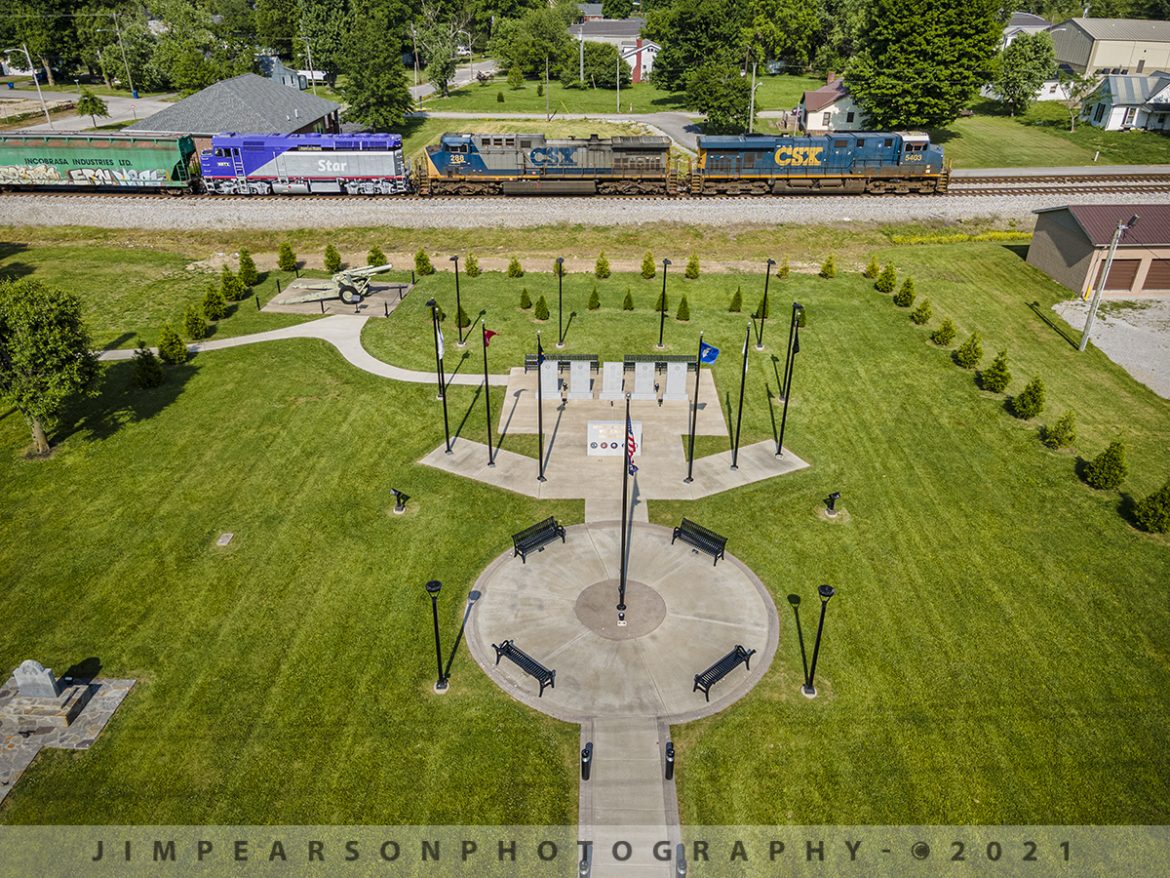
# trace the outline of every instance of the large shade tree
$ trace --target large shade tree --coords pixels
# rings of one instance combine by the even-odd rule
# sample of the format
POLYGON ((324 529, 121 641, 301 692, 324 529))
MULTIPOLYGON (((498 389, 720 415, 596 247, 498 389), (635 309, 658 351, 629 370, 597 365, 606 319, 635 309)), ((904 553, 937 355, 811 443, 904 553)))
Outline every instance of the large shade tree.
POLYGON ((1050 35, 1044 31, 1034 34, 1020 34, 1005 48, 996 60, 993 84, 996 92, 1014 115, 1026 111, 1047 79, 1055 75, 1057 68, 1054 46, 1050 35))
POLYGON ((389 130, 402 124, 412 104, 402 60, 404 34, 403 27, 408 18, 408 10, 396 0, 362 0, 353 4, 349 27, 345 40, 345 71, 347 79, 343 92, 347 105, 346 118, 366 125, 375 130, 389 130))
POLYGON ((1000 4, 994 0, 873 0, 865 28, 858 40, 860 50, 846 70, 849 90, 877 129, 942 127, 955 120, 966 105, 991 78, 993 57, 1001 39, 1000 4))
POLYGON ((662 47, 654 62, 652 77, 657 84, 668 90, 680 91, 686 88, 687 74, 708 63, 724 67, 742 64, 745 57, 745 35, 750 23, 750 4, 737 0, 679 0, 668 7, 652 9, 647 16, 644 34, 662 47))
POLYGON ((0 397, 9 398, 28 422, 36 454, 46 454, 50 450, 46 432, 55 418, 71 398, 92 389, 97 373, 97 364, 82 318, 80 300, 75 296, 31 279, 0 282, 0 397))

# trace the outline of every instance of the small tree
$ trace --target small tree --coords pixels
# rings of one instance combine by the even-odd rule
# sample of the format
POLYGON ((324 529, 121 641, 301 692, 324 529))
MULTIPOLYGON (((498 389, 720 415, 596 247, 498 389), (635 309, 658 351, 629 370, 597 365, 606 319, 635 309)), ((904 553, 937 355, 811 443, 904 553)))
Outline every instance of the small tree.
POLYGON ((479 266, 477 257, 473 253, 469 253, 466 258, 465 265, 465 272, 468 277, 473 278, 477 277, 481 274, 481 270, 479 266))
POLYGON ((977 374, 978 384, 985 390, 996 393, 1002 393, 1011 381, 1011 375, 1008 365, 1008 359, 1007 350, 999 352, 988 368, 981 371, 977 374))
POLYGON ((163 325, 159 338, 158 348, 159 356, 163 363, 173 365, 185 362, 188 357, 188 351, 178 332, 168 323, 163 325))
POLYGON ((518 257, 512 257, 510 261, 506 274, 507 278, 519 278, 525 275, 518 257))
POLYGON ((770 317, 771 302, 766 302, 762 296, 752 314, 753 319, 762 319, 770 317))
POLYGON ((915 310, 910 315, 910 320, 917 325, 924 325, 929 322, 932 316, 932 308, 929 300, 923 300, 915 310))
POLYGON ((537 97, 544 97, 545 87, 543 82, 538 82, 536 92, 537 97))
POLYGON ((676 320, 685 322, 690 320, 689 307, 685 293, 681 298, 676 315, 676 320))
POLYGON ((334 245, 331 243, 326 246, 324 253, 324 269, 332 274, 339 272, 342 264, 340 253, 334 245))
POLYGON ((0 281, 0 396, 7 398, 26 419, 36 454, 47 454, 51 449, 45 432, 70 399, 79 394, 89 394, 97 376, 97 361, 91 350, 90 339, 83 322, 81 301, 74 295, 51 288, 36 280, 23 279, 15 282, 0 281))
POLYGON ((623 301, 622 307, 624 311, 630 311, 634 310, 634 303, 630 289, 628 288, 623 301))
POLYGON ((602 251, 597 258, 595 266, 595 276, 599 279, 605 279, 610 277, 611 273, 610 264, 603 251, 602 251))
POLYGON ((1060 86, 1065 96, 1062 100, 1070 119, 1070 132, 1074 132, 1077 119, 1084 103, 1096 90, 1101 80, 1098 76, 1091 74, 1083 74, 1070 73, 1059 75, 1060 86))
POLYGON ((685 270, 684 277, 688 279, 697 279, 700 275, 700 262, 696 253, 692 253, 689 258, 685 270))
POLYGON ((207 320, 201 307, 194 305, 189 305, 186 310, 184 318, 184 328, 187 336, 193 340, 199 340, 204 338, 208 335, 209 328, 207 320))
POLYGON ((645 279, 651 279, 655 277, 656 273, 656 267, 652 253, 648 250, 644 256, 641 268, 641 276, 645 279))
POLYGON ((503 91, 499 90, 497 93, 496 100, 499 103, 505 103, 505 96, 503 91))
POLYGON ((247 286, 225 265, 221 271, 221 282, 220 287, 223 298, 228 301, 233 302, 238 302, 248 297, 249 291, 247 286))
POLYGON ((595 311, 600 309, 601 305, 598 291, 596 285, 594 285, 589 298, 587 306, 588 310, 595 311))
POLYGON ((367 266, 379 266, 386 265, 388 261, 386 255, 378 245, 375 245, 369 249, 367 256, 367 266))
POLYGON ((527 310, 533 307, 533 303, 526 287, 523 287, 520 296, 520 309, 527 310))
POLYGON ((243 283, 250 288, 256 286, 259 281, 259 275, 254 261, 248 249, 244 248, 240 248, 238 258, 238 275, 243 283))
POLYGON ((1051 426, 1042 427, 1040 434, 1040 441, 1047 447, 1054 450, 1070 445, 1076 439, 1075 415, 1073 411, 1068 410, 1051 426))
POLYGON ((540 321, 545 321, 549 319, 550 315, 549 309, 543 293, 538 299, 535 306, 534 317, 540 321))
POLYGON ((434 274, 435 270, 429 257, 423 248, 419 248, 414 257, 415 271, 418 276, 423 277, 434 274))
POLYGON ((876 256, 871 256, 863 272, 863 276, 869 279, 875 279, 879 276, 880 268, 876 256))
POLYGON ((228 303, 219 286, 212 284, 207 290, 202 301, 202 309, 205 316, 208 320, 216 321, 226 317, 228 310, 228 303))
POLYGON ((162 384, 165 378, 161 363, 152 350, 146 346, 144 342, 140 340, 133 356, 133 365, 132 382, 137 388, 146 389, 156 387, 162 384))
POLYGON ((907 277, 898 291, 893 297, 893 301, 897 306, 905 308, 910 307, 913 303, 916 296, 914 282, 912 277, 907 277))
POLYGON ((296 272, 298 268, 298 261, 290 243, 284 242, 279 246, 278 255, 278 266, 281 271, 288 272, 296 272))
POLYGON ((876 290, 883 293, 889 293, 894 290, 897 282, 896 270, 892 264, 887 264, 878 277, 874 285, 876 290))
POLYGON ((471 325, 471 320, 464 308, 460 304, 457 309, 457 324, 460 329, 465 328, 471 325))
POLYGON ((831 253, 822 265, 819 273, 820 277, 827 279, 835 278, 837 274, 837 270, 835 264, 835 258, 831 253))
MULTIPOLYGON (((507 75, 507 81, 510 88, 516 90, 522 88, 524 83, 524 74, 522 69, 519 65, 515 65, 509 71, 507 75)), ((500 92, 501 96, 504 93, 500 92)))
POLYGON ((1084 467, 1084 481, 1092 487, 1099 490, 1113 490, 1119 487, 1126 477, 1128 470, 1124 443, 1120 441, 1114 441, 1099 455, 1084 467))
POLYGON ((1170 532, 1170 479, 1158 490, 1137 502, 1134 509, 1134 517, 1139 526, 1152 533, 1165 533, 1170 532))
POLYGON ((971 369, 977 366, 982 357, 981 339, 978 332, 974 332, 953 354, 953 359, 956 364, 966 369, 971 369))
POLYGON ((788 279, 790 272, 790 266, 788 256, 783 256, 777 271, 777 278, 781 280, 788 279))
POLYGON ((88 89, 82 89, 76 104, 76 110, 79 115, 90 115, 92 127, 97 128, 96 116, 109 118, 109 111, 107 103, 88 89))
POLYGON ((657 312, 665 311, 669 309, 669 303, 664 291, 660 291, 655 304, 654 310, 657 312))
POLYGON ((1024 387, 1020 394, 1010 398, 1008 402, 1009 411, 1016 417, 1025 420, 1035 417, 1043 410, 1045 402, 1045 387, 1041 378, 1035 378, 1024 387))
POLYGON ((729 306, 728 311, 732 313, 740 313, 742 310, 742 294, 741 289, 738 285, 737 288, 733 295, 729 306))
POLYGON ((930 337, 935 344, 941 347, 949 346, 953 341, 956 334, 956 328, 951 320, 947 317, 932 333, 930 337))

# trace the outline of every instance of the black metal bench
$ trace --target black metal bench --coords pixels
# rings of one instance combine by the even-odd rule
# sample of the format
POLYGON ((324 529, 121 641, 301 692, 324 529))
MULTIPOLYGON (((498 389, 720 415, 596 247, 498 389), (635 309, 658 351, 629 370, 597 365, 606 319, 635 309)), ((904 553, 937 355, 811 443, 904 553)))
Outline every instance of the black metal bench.
POLYGON ((756 650, 747 648, 737 644, 734 649, 700 674, 695 674, 693 691, 703 691, 707 702, 709 702, 709 691, 712 686, 742 663, 743 663, 750 672, 750 659, 756 650))
POLYGON ((718 560, 724 557, 727 538, 701 526, 683 517, 680 526, 673 529, 672 544, 680 538, 694 546, 714 556, 714 564, 717 565, 718 560))
POLYGON ((496 664, 498 665, 501 657, 507 657, 526 673, 536 678, 540 685, 540 692, 538 698, 542 696, 545 688, 549 686, 555 689, 555 681, 556 671, 548 669, 515 645, 513 639, 503 641, 500 645, 492 644, 496 654, 496 664))
POLYGON ((526 563, 526 556, 529 552, 541 549, 544 545, 560 537, 565 543, 565 527, 558 525, 555 518, 551 517, 541 522, 513 535, 514 549, 514 557, 518 555, 522 558, 522 563, 526 563))

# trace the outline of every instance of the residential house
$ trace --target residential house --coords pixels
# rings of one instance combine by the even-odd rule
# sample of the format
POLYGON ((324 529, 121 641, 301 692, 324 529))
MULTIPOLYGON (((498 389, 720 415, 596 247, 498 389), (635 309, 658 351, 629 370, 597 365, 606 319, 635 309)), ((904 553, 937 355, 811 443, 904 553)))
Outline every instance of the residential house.
POLYGON ((844 81, 836 78, 830 72, 827 84, 815 90, 805 91, 797 109, 798 121, 801 129, 808 133, 823 133, 829 131, 842 131, 865 130, 867 121, 864 113, 850 94, 844 81))
POLYGON ((1124 205, 1073 205, 1036 210, 1037 221, 1026 261, 1078 294, 1084 295, 1101 282, 1112 238, 1119 224, 1136 215, 1141 219, 1120 241, 1102 294, 1108 298, 1127 298, 1136 295, 1170 296, 1170 204, 1124 205))
POLYGON ((578 3, 579 16, 577 21, 581 22, 594 21, 604 19, 603 8, 603 3, 578 3))
POLYGON ((1050 29, 1054 44, 1058 63, 1065 64, 1077 73, 1114 74, 1136 74, 1170 70, 1170 21, 1115 19, 1072 18, 1050 29))
POLYGON ((1170 131, 1170 73, 1157 73, 1150 75, 1107 75, 1093 94, 1082 105, 1081 117, 1095 126, 1109 130, 1133 130, 1170 131))
POLYGON ((650 40, 642 38, 640 34, 645 22, 643 18, 630 18, 621 20, 599 19, 588 19, 570 27, 569 32, 573 39, 591 42, 607 43, 615 46, 631 69, 631 79, 634 84, 647 79, 653 66, 654 58, 660 50, 659 45, 650 40))
POLYGON ((1018 36, 1022 34, 1033 34, 1050 29, 1050 23, 1042 17, 1030 13, 1014 12, 1008 23, 1004 28, 1001 48, 1006 47, 1018 36))

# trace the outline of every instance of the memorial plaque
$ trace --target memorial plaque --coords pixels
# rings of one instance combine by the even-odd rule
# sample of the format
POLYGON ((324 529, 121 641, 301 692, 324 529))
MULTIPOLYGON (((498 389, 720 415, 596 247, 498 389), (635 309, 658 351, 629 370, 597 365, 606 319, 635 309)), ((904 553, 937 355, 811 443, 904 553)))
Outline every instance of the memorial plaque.
POLYGON ((666 386, 663 398, 663 402, 685 402, 689 399, 687 387, 687 370, 688 364, 684 362, 668 362, 666 368, 666 386))
POLYGON ((569 388, 567 396, 569 400, 592 400, 591 364, 587 361, 570 361, 570 373, 569 388))
POLYGON ((631 395, 631 400, 657 400, 657 391, 655 385, 655 362, 635 363, 634 389, 631 395))
POLYGON ((623 382, 624 376, 624 364, 620 362, 605 362, 603 366, 603 378, 600 400, 619 400, 624 398, 623 382))
POLYGON ((38 662, 32 659, 23 661, 13 674, 20 696, 31 698, 57 698, 61 692, 61 686, 56 679, 51 669, 47 669, 38 662))
MULTIPOLYGON (((587 427, 587 456, 612 457, 624 454, 625 426, 624 421, 589 421, 587 427)), ((642 446, 642 423, 638 421, 631 421, 636 444, 634 458, 640 457, 642 446)))
POLYGON ((554 359, 546 359, 540 368, 541 394, 546 397, 560 395, 559 369, 559 363, 554 359))

